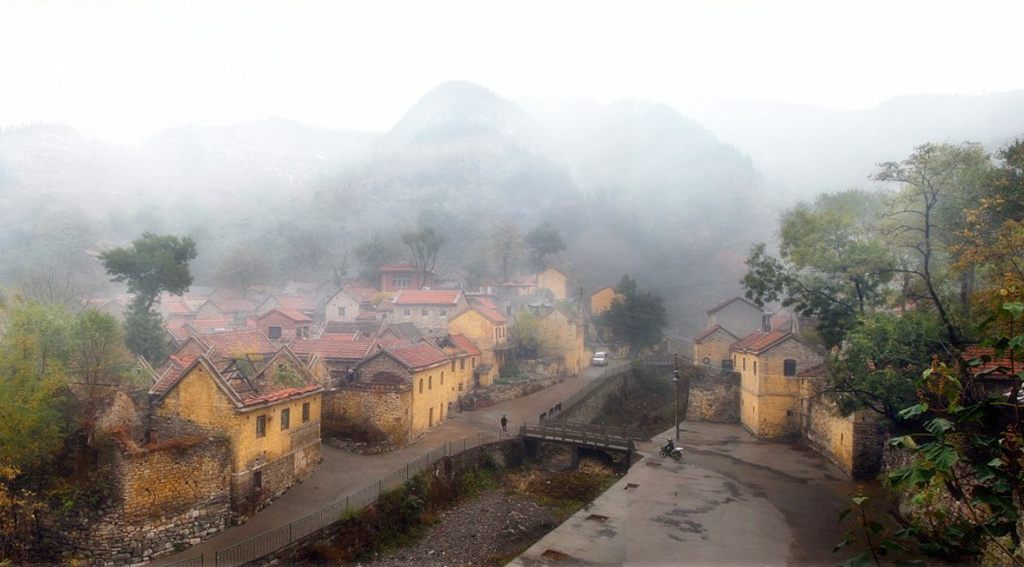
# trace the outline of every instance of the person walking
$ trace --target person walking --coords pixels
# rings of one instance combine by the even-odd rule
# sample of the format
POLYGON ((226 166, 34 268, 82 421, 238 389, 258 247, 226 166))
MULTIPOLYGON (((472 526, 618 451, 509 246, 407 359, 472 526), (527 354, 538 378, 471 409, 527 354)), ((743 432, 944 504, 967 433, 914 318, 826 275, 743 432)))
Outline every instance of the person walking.
POLYGON ((500 421, 502 429, 503 432, 507 432, 507 425, 508 421, 505 415, 503 415, 500 421))

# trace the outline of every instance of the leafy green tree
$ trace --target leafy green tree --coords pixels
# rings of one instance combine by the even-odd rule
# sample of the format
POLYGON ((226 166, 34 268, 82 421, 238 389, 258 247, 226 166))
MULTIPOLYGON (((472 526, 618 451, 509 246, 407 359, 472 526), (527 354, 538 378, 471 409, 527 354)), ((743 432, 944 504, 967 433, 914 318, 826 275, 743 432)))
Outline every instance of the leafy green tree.
POLYGON ((428 281, 426 276, 434 270, 439 253, 444 241, 444 237, 431 227, 425 227, 417 231, 406 232, 402 236, 402 241, 409 249, 413 258, 413 264, 420 273, 420 281, 424 283, 428 281))
POLYGON ((859 324, 846 334, 842 350, 830 358, 825 394, 835 402, 844 415, 865 407, 884 416, 894 423, 900 422, 899 413, 916 400, 916 385, 922 372, 931 366, 932 357, 947 352, 947 346, 943 340, 943 329, 933 314, 923 310, 915 310, 902 315, 883 311, 875 312, 859 320, 859 324))
POLYGON ((65 310, 53 306, 17 302, 9 306, 0 316, 0 417, 0 466, 24 469, 42 466, 51 460, 59 451, 64 443, 66 434, 64 417, 58 393, 66 384, 67 340, 71 323, 70 318, 65 310))
POLYGON ((880 170, 871 177, 878 181, 896 183, 900 187, 885 216, 884 231, 889 243, 899 259, 901 271, 910 277, 903 290, 911 301, 927 301, 936 309, 951 345, 961 347, 965 341, 963 329, 974 278, 974 266, 962 265, 958 282, 950 268, 958 259, 952 254, 962 242, 962 229, 966 223, 965 205, 978 200, 982 194, 982 188, 990 177, 991 165, 989 157, 978 144, 926 144, 919 146, 905 161, 880 163, 880 170), (953 309, 959 306, 959 316, 953 309), (959 293, 950 293, 955 287, 959 293))
POLYGON ((742 282, 746 290, 746 296, 759 305, 779 301, 786 307, 793 307, 800 315, 816 317, 820 336, 827 346, 839 344, 845 335, 870 308, 883 305, 888 285, 894 274, 894 260, 883 242, 871 229, 881 214, 883 202, 882 194, 851 190, 838 193, 821 195, 813 205, 802 203, 784 213, 780 221, 780 242, 778 258, 770 255, 763 243, 756 244, 747 259, 748 272, 742 282))
POLYGON ((607 312, 602 315, 616 337, 623 337, 629 342, 635 353, 646 347, 654 346, 661 342, 667 322, 667 313, 661 297, 651 292, 640 292, 636 281, 625 274, 616 289, 616 296, 607 312))
POLYGON ((160 361, 167 356, 167 343, 163 338, 161 317, 155 310, 160 294, 165 291, 177 295, 183 294, 193 282, 188 263, 195 258, 197 253, 195 242, 189 237, 179 238, 172 235, 163 236, 146 232, 129 247, 119 247, 103 253, 101 259, 108 273, 114 281, 126 283, 129 291, 135 295, 126 313, 125 327, 126 333, 126 344, 133 353, 155 362, 160 361))
POLYGON ((529 358, 536 358, 540 344, 539 333, 539 322, 536 316, 530 311, 522 311, 516 314, 515 324, 512 329, 511 334, 512 343, 515 347, 517 352, 524 357, 529 358))
POLYGON ((546 258, 551 255, 556 254, 567 249, 567 246, 558 231, 550 222, 546 221, 532 230, 526 235, 525 241, 538 268, 542 270, 546 268, 546 258))

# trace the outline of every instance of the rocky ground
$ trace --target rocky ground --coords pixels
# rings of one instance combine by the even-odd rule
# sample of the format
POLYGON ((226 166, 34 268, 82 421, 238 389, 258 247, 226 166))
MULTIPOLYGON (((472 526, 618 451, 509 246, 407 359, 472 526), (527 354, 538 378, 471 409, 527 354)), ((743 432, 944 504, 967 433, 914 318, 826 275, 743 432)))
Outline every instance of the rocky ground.
POLYGON ((502 565, 519 554, 534 542, 557 526, 557 519, 554 513, 526 497, 500 489, 487 492, 481 496, 444 512, 423 538, 413 545, 386 553, 371 561, 358 564, 367 567, 439 567, 479 565, 502 565))

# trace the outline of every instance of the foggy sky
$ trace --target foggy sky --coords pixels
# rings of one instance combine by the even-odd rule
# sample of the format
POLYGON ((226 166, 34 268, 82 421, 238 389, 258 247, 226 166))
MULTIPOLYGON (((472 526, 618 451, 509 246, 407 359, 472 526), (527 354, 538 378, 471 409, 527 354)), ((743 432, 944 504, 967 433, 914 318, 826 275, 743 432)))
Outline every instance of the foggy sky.
POLYGON ((445 80, 468 80, 511 100, 526 97, 586 97, 605 103, 623 99, 670 103, 689 97, 790 101, 843 110, 870 108, 893 96, 920 94, 980 94, 1024 88, 1024 73, 1019 73, 1017 28, 1024 17, 1024 3, 1015 0, 804 2, 587 1, 365 2, 69 2, 0 1, 0 127, 48 121, 70 124, 84 134, 112 141, 133 141, 164 128, 183 124, 220 125, 282 117, 318 126, 379 132, 389 129, 414 102, 445 80))

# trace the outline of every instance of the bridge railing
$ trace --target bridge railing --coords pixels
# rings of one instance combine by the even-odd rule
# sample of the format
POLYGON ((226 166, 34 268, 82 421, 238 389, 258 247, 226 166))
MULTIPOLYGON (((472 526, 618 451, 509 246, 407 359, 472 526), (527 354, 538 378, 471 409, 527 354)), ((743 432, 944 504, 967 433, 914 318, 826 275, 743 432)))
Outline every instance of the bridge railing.
POLYGON ((635 429, 624 427, 607 427, 571 422, 557 422, 538 425, 523 425, 520 432, 523 437, 535 438, 574 443, 585 446, 632 451, 635 447, 634 442, 639 436, 635 429))

